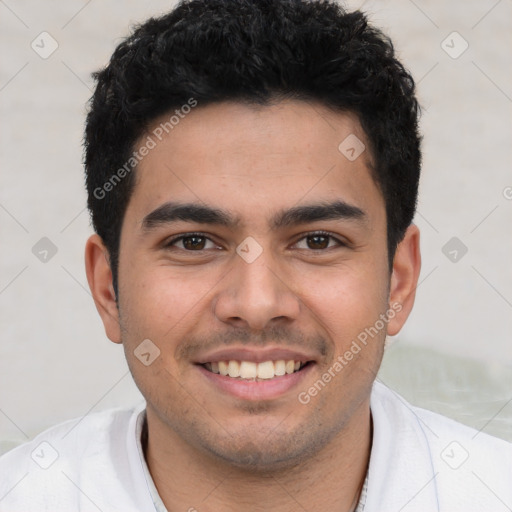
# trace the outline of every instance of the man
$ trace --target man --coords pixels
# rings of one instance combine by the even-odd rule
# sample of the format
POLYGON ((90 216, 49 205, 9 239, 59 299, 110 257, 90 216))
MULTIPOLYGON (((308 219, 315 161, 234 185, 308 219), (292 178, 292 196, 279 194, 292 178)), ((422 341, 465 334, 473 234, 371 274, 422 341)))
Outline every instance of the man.
POLYGON ((96 233, 86 243, 86 270, 92 294, 110 340, 123 345, 130 370, 146 401, 130 410, 114 409, 55 426, 0 458, 0 511, 296 511, 506 511, 512 507, 512 445, 411 405, 376 380, 386 336, 398 334, 413 306, 420 267, 419 232, 413 222, 421 164, 414 81, 395 57, 390 41, 359 12, 347 13, 335 3, 298 0, 195 0, 183 3, 166 16, 149 20, 117 47, 107 68, 94 75, 98 82, 88 113, 85 140, 85 160, 89 206, 96 233))

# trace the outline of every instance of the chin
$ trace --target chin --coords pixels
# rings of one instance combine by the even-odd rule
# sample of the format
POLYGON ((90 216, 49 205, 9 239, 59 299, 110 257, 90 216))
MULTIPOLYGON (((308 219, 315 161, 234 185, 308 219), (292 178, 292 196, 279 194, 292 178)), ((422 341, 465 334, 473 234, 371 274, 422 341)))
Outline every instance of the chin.
POLYGON ((241 435, 232 437, 205 447, 215 458, 229 465, 250 473, 274 473, 300 466, 317 453, 321 446, 328 442, 328 439, 322 439, 320 434, 313 439, 300 433, 284 432, 277 435, 272 431, 268 434, 262 433, 260 429, 252 438, 248 438, 247 431, 241 435))

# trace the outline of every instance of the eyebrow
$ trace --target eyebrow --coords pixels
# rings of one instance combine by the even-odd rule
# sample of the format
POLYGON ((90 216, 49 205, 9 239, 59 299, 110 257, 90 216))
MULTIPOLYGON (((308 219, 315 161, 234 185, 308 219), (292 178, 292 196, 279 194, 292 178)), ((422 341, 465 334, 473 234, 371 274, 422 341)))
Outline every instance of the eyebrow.
POLYGON ((320 221, 331 220, 349 220, 366 221, 367 217, 366 213, 358 207, 340 200, 330 202, 325 202, 317 204, 299 206, 279 212, 271 221, 271 226, 273 230, 288 226, 292 226, 320 221))
MULTIPOLYGON (((241 219, 225 210, 195 203, 184 203, 166 202, 144 217, 142 224, 142 231, 149 231, 162 225, 180 221, 202 224, 217 225, 233 229, 241 225, 241 219)), ((330 202, 324 202, 316 204, 298 206, 278 212, 270 220, 271 230, 325 220, 355 220, 361 222, 367 221, 367 215, 363 210, 356 206, 340 200, 330 202)))
POLYGON ((208 224, 225 226, 231 228, 237 227, 240 223, 240 219, 234 216, 230 213, 221 209, 202 205, 195 203, 179 203, 167 202, 157 208, 145 217, 142 222, 142 230, 148 231, 161 225, 178 221, 193 222, 201 224, 208 224))

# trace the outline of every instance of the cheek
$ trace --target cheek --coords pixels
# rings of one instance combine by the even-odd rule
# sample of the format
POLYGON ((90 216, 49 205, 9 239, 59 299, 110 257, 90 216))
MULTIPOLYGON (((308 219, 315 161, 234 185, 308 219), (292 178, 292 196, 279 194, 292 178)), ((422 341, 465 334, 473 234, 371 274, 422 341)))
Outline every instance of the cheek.
POLYGON ((207 293, 206 284, 199 279, 180 275, 161 265, 151 268, 133 270, 129 276, 125 276, 120 294, 121 325, 123 332, 123 344, 126 358, 134 380, 144 396, 151 403, 165 408, 167 403, 173 403, 177 408, 185 398, 180 395, 180 381, 183 369, 175 362, 174 355, 177 346, 191 331, 201 315, 199 309, 205 304, 200 300, 207 293))
MULTIPOLYGON (((315 284, 314 288, 306 287, 308 276, 303 276, 304 292, 301 297, 304 304, 312 313, 313 320, 322 324, 335 345, 334 349, 337 354, 344 353, 355 339, 364 338, 365 331, 373 327, 387 308, 387 283, 380 272, 365 272, 352 268, 344 268, 337 271, 326 272, 316 271, 314 280, 315 284)), ((379 321, 377 336, 372 329, 374 339, 383 339, 385 332, 379 321)))
POLYGON ((212 278, 212 273, 205 275, 192 268, 181 269, 176 271, 164 266, 154 266, 147 268, 140 268, 125 279, 124 286, 126 292, 121 294, 121 305, 122 319, 125 335, 130 337, 126 340, 130 343, 136 343, 135 337, 143 339, 149 338, 159 346, 165 347, 165 353, 173 353, 169 348, 177 343, 204 314, 204 309, 210 296, 208 292, 214 288, 216 281, 212 278))

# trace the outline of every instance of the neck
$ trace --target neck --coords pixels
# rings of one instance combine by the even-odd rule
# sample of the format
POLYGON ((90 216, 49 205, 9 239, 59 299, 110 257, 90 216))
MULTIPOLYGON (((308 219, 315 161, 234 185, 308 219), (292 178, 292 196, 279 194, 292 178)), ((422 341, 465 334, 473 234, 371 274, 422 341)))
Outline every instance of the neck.
POLYGON ((316 455, 290 467, 270 472, 255 472, 234 467, 217 458, 210 457, 188 445, 167 426, 160 422, 149 406, 147 410, 148 433, 147 446, 143 443, 146 460, 157 489, 168 511, 195 511, 202 512, 220 510, 227 512, 246 510, 252 512, 267 510, 278 512, 290 512, 298 509, 349 512, 356 508, 367 471, 371 451, 372 437, 372 425, 369 402, 365 402, 342 431, 316 455))

